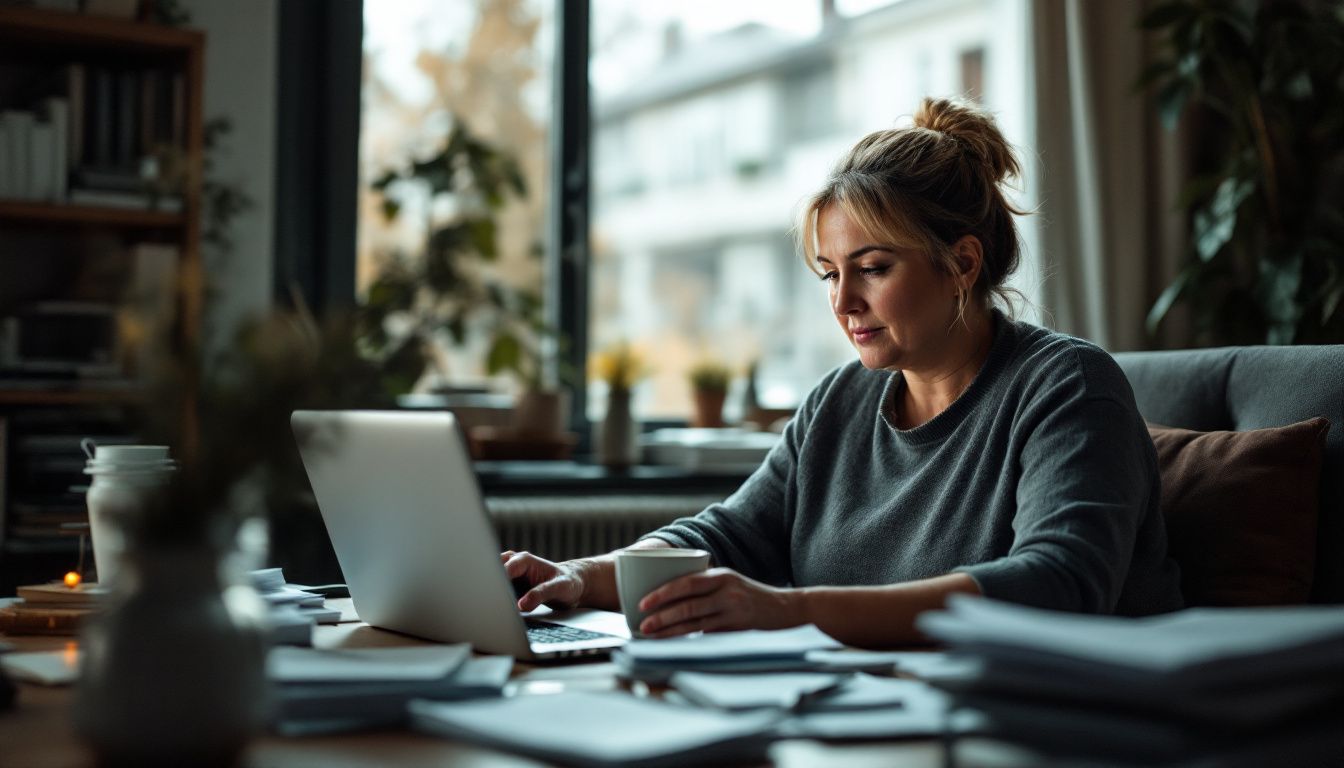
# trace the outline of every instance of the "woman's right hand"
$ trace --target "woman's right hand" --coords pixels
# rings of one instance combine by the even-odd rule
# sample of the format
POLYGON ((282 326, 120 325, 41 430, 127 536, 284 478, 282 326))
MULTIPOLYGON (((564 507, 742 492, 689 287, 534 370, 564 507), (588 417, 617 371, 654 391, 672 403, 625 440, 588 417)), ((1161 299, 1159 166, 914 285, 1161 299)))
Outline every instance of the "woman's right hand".
POLYGON ((576 562, 555 563, 526 552, 505 551, 500 555, 508 577, 512 580, 523 579, 531 588, 519 598, 517 606, 520 611, 529 612, 543 604, 553 607, 571 607, 578 604, 583 596, 585 587, 582 570, 576 562))

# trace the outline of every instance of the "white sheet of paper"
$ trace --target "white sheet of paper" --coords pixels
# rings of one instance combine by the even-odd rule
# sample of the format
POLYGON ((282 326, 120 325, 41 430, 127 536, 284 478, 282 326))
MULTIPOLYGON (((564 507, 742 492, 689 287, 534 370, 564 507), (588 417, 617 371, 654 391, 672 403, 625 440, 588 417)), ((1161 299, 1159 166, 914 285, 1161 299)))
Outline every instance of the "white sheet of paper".
POLYGON ((753 674, 724 674, 692 672, 676 672, 671 678, 671 685, 690 701, 703 705, 731 710, 762 708, 787 709, 795 706, 801 698, 835 686, 845 676, 833 673, 794 672, 753 674))
POLYGON ((625 646, 625 652, 638 662, 686 660, 715 660, 726 659, 803 657, 810 650, 838 648, 843 645, 827 635, 813 624, 782 630, 755 630, 712 633, 657 640, 633 640, 625 646))
POLYGON ((65 685, 75 682, 78 677, 80 658, 79 650, 71 649, 59 651, 8 653, 0 655, 0 663, 10 675, 17 679, 44 685, 65 685))

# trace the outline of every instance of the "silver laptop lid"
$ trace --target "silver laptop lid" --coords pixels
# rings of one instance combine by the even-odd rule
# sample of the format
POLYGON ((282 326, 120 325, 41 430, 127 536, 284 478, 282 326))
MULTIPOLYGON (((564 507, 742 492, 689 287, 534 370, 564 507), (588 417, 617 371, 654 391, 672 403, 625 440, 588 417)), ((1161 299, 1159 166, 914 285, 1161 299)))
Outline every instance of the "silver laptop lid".
POLYGON ((501 565, 496 537, 486 514, 466 448, 453 416, 446 412, 296 411, 291 418, 304 464, 358 615, 368 624, 441 642, 469 642, 480 651, 526 658, 532 655, 510 583, 501 565))

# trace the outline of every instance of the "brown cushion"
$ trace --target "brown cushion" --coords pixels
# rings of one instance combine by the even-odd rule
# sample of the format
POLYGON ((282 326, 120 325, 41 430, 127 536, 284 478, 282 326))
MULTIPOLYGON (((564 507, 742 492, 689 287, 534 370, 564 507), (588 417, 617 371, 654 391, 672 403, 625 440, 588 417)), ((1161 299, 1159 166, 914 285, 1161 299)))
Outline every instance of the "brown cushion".
POLYGON ((1307 603, 1314 569, 1320 473, 1328 421, 1319 417, 1285 427, 1236 432, 1227 431, 1201 432, 1149 424, 1149 430, 1157 451, 1162 486, 1161 505, 1166 521, 1170 554, 1180 566, 1186 605, 1237 606, 1307 603))

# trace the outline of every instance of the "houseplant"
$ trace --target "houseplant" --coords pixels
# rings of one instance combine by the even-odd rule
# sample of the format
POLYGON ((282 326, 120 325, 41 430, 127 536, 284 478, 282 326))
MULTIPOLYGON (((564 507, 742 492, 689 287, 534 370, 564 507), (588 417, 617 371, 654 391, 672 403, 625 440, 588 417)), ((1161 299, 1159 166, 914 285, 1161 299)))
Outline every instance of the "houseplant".
POLYGON ((717 360, 707 359, 696 364, 690 371, 688 375, 692 390, 694 410, 691 425, 695 427, 715 428, 724 426, 722 412, 731 378, 731 372, 728 366, 717 360))
POLYGON ((234 763, 264 717, 263 634, 264 607, 246 583, 246 570, 260 566, 266 547, 265 513, 304 491, 288 417, 294 409, 383 405, 375 371, 355 353, 352 321, 339 319, 323 325, 302 313, 274 315, 245 325, 231 343, 209 356, 181 345, 150 358, 157 364, 145 374, 147 392, 138 427, 144 443, 169 445, 181 468, 163 493, 146 494, 137 509, 124 509, 117 522, 126 544, 120 575, 98 618, 87 627, 80 641, 84 652, 76 709, 76 724, 103 764, 226 765, 234 763))
POLYGON ((1159 114, 1169 129, 1184 121, 1198 144, 1191 149, 1194 171, 1178 201, 1191 223, 1189 253, 1184 268, 1151 308, 1147 325, 1153 333, 1178 301, 1190 306, 1197 342, 1207 344, 1344 342, 1344 214, 1338 204, 1344 197, 1344 13, 1336 3, 1307 0, 1255 3, 1232 0, 1175 0, 1154 6, 1140 22, 1158 38, 1162 54, 1138 82, 1156 94, 1159 114))
POLYGON ((524 390, 540 388, 544 376, 539 347, 549 331, 542 316, 542 300, 538 291, 511 284, 493 269, 499 258, 496 215, 511 196, 524 196, 528 190, 520 170, 513 157, 471 134, 465 123, 456 119, 442 147, 431 157, 387 172, 373 183, 385 216, 392 221, 414 204, 423 218, 425 237, 422 254, 387 253, 360 309, 361 341, 369 355, 382 366, 390 393, 408 392, 428 369, 440 369, 445 363, 433 350, 436 342, 464 346, 473 330, 486 336, 484 370, 488 375, 511 374, 524 390))

